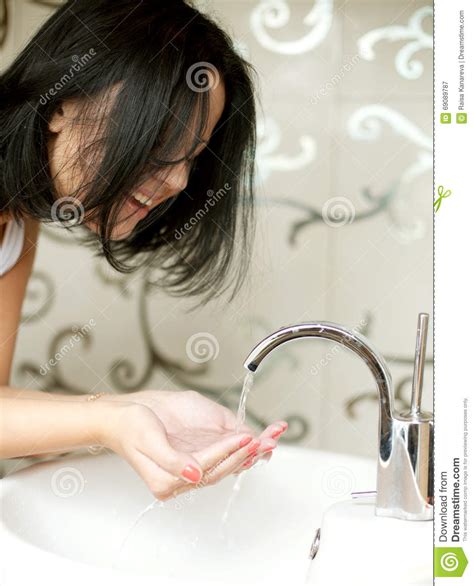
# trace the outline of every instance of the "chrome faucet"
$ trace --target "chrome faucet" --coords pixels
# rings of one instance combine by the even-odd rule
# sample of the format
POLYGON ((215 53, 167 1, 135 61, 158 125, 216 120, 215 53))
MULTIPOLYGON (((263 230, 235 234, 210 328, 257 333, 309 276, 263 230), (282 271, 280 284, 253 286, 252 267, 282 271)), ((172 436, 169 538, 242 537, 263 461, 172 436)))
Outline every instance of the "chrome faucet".
POLYGON ((243 365, 251 372, 256 371, 264 358, 281 344, 299 338, 313 337, 331 340, 348 348, 364 360, 376 380, 380 400, 379 419, 379 441, 375 515, 391 517, 408 520, 433 520, 433 413, 421 411, 421 397, 429 315, 421 312, 418 317, 418 321, 411 407, 409 411, 400 413, 394 410, 394 397, 391 375, 385 360, 361 334, 334 323, 324 322, 304 323, 282 328, 262 340, 250 353, 243 365))

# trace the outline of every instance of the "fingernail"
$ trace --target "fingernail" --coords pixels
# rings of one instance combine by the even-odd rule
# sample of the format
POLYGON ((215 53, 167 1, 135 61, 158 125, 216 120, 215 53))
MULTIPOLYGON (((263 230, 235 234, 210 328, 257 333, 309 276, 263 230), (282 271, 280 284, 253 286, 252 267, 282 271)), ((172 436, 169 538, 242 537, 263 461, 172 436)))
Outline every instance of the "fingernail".
POLYGON ((246 468, 250 467, 254 463, 255 459, 254 455, 246 460, 242 466, 242 468, 246 468))
POLYGON ((251 442, 252 438, 251 436, 248 436, 244 438, 240 441, 239 447, 241 448, 247 445, 251 442))
POLYGON ((283 429, 281 429, 276 431, 270 436, 274 439, 278 438, 281 434, 283 434, 285 430, 283 429))
POLYGON ((267 448, 266 448, 261 452, 264 454, 265 454, 269 452, 270 452, 275 449, 275 446, 271 446, 267 448))
POLYGON ((185 467, 181 473, 181 476, 187 480, 191 482, 195 483, 199 481, 201 477, 201 473, 198 469, 191 465, 189 465, 185 467))
POLYGON ((251 454, 257 451, 258 447, 259 447, 261 442, 259 440, 255 440, 249 445, 248 449, 248 453, 251 454))

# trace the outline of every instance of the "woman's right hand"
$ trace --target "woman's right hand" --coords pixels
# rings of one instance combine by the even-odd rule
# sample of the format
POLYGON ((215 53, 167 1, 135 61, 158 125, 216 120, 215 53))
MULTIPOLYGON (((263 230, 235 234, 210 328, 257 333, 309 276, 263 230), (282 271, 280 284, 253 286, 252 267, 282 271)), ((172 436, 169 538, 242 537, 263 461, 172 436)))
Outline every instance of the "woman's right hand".
POLYGON ((142 478, 155 497, 160 500, 167 500, 190 489, 215 484, 224 477, 238 470, 249 457, 257 451, 261 442, 248 432, 227 434, 217 441, 196 451, 187 452, 177 450, 171 446, 164 425, 158 416, 148 407, 140 404, 122 401, 114 403, 107 401, 108 415, 101 442, 106 447, 111 449, 126 460, 142 478))

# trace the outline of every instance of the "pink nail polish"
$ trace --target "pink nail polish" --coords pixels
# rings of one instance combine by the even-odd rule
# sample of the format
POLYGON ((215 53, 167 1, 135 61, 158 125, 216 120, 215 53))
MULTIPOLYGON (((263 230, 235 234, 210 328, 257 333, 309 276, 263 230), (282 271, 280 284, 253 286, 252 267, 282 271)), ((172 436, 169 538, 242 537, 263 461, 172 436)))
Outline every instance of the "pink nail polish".
POLYGON ((201 472, 196 468, 193 466, 189 465, 185 467, 181 473, 181 476, 187 480, 191 482, 195 483, 199 481, 201 477, 201 472))
POLYGON ((240 441, 239 447, 241 448, 247 445, 251 442, 252 438, 251 436, 248 436, 244 438, 240 441))
POLYGON ((254 440, 250 445, 248 448, 248 453, 251 454, 252 454, 257 451, 257 450, 260 445, 260 440, 254 440))
POLYGON ((248 468, 252 466, 255 460, 255 456, 252 456, 246 460, 242 466, 242 468, 248 468))
POLYGON ((271 446, 267 448, 262 451, 262 453, 265 453, 263 454, 273 451, 275 448, 275 446, 271 446))
POLYGON ((284 429, 280 429, 280 430, 274 432, 271 436, 274 439, 278 438, 281 434, 283 434, 285 430, 284 429))

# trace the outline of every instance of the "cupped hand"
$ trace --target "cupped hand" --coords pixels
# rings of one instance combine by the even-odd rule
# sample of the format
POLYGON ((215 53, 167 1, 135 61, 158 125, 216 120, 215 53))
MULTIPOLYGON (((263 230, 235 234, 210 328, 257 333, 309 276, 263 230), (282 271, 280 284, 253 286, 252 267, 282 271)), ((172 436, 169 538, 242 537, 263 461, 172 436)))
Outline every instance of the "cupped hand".
POLYGON ((127 459, 145 481, 156 497, 165 500, 193 487, 181 473, 188 466, 196 470, 194 483, 200 485, 214 484, 228 475, 237 473, 251 466, 262 457, 268 459, 280 436, 288 427, 286 422, 278 421, 270 425, 258 436, 254 430, 244 423, 236 434, 237 419, 232 411, 194 391, 159 391, 149 390, 120 395, 108 395, 106 399, 129 407, 112 434, 115 438, 110 447, 127 459), (133 404, 138 408, 131 418, 133 404))

